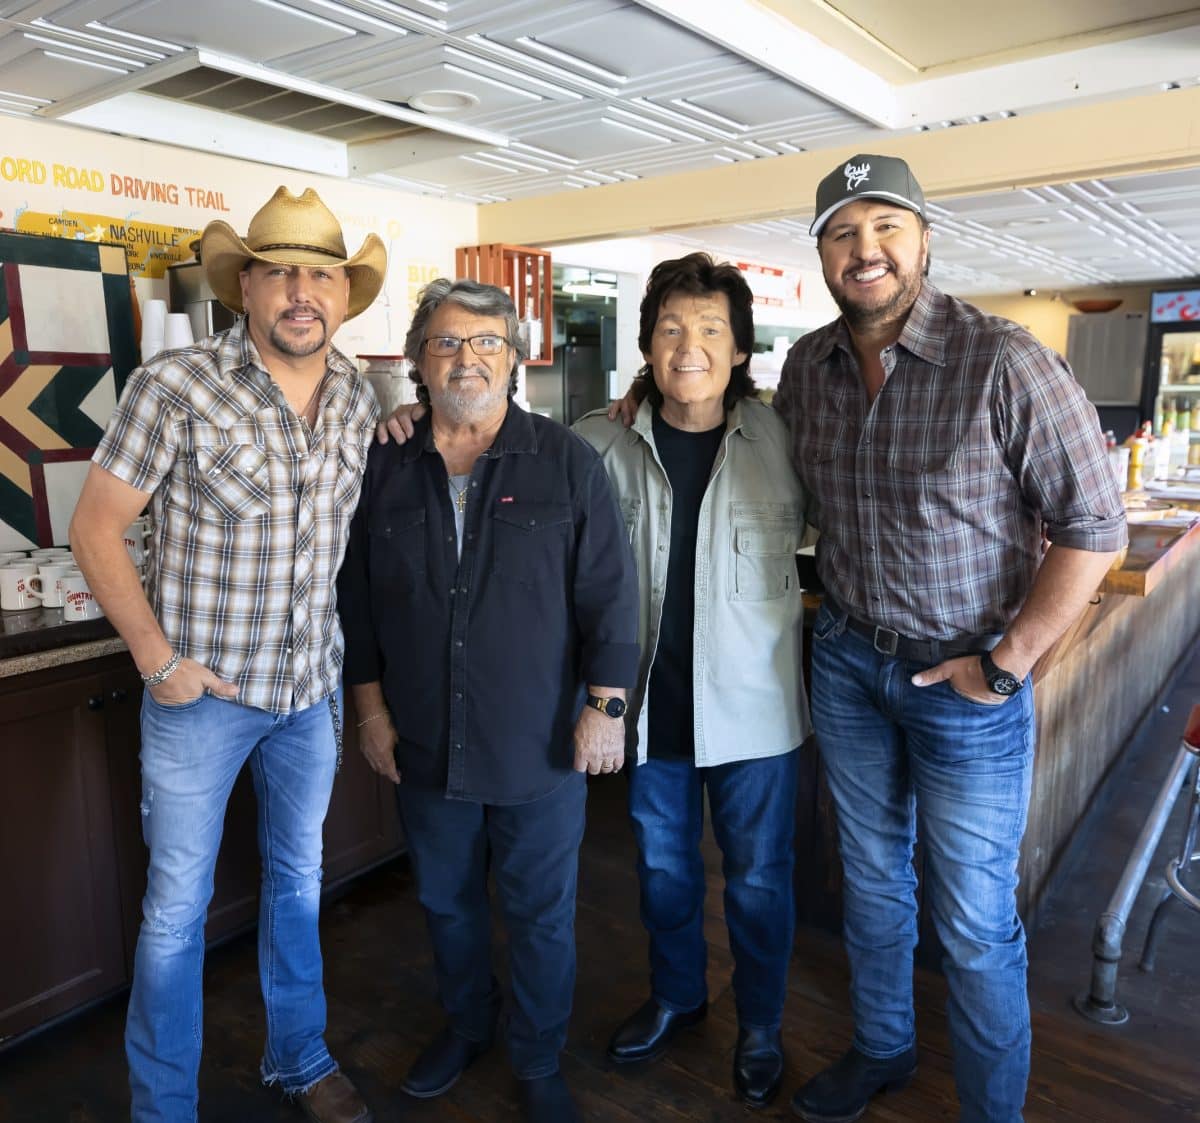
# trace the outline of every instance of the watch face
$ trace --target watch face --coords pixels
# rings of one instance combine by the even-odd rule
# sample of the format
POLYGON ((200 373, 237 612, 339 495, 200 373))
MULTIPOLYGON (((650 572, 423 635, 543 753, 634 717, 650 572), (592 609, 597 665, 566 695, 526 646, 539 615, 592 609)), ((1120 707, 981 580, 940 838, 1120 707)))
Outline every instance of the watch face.
POLYGON ((1016 677, 1000 671, 989 682, 989 686, 994 693, 1007 696, 1014 694, 1019 688, 1020 684, 1016 677))
POLYGON ((605 712, 609 717, 616 718, 622 717, 626 711, 626 705, 625 701, 617 698, 611 698, 606 701, 605 708, 605 712))

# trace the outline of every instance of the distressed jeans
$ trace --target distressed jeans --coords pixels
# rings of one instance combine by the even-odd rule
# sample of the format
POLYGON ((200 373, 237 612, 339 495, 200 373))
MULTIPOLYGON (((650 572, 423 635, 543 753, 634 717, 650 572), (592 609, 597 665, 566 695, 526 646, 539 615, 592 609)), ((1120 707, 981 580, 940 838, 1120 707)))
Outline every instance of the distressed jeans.
POLYGON ((1015 904, 1019 850, 1026 823, 1035 736, 1031 685, 1000 705, 977 703, 958 695, 947 682, 918 688, 909 680, 923 666, 877 652, 869 641, 844 629, 844 618, 823 607, 815 620, 811 682, 812 717, 836 810, 844 875, 844 938, 850 963, 856 1047, 867 1056, 889 1059, 915 1044, 912 977, 918 926, 913 849, 918 826, 925 849, 924 889, 942 946, 949 996, 947 1013, 962 1123, 1020 1123, 1026 1091, 1031 1037, 1027 994, 1025 934, 1015 904))
POLYGON ((262 868, 258 937, 260 981, 266 1009, 267 1039, 261 1070, 264 1081, 290 1092, 303 1091, 337 1068, 324 1042, 326 1012, 318 931, 323 827, 336 766, 336 740, 330 700, 282 716, 207 695, 178 707, 160 704, 146 690, 141 715, 142 823, 150 858, 126 1027, 133 1123, 196 1123, 197 1079, 202 1043, 202 979, 205 925, 227 802, 239 770, 249 760, 258 806, 257 829, 262 868))

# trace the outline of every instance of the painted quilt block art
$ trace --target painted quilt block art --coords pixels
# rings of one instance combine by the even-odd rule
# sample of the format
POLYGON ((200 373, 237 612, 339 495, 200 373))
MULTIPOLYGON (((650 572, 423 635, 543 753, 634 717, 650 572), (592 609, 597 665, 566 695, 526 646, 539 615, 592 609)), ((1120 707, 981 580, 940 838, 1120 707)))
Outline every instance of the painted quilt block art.
POLYGON ((132 296, 124 246, 0 231, 0 550, 66 544, 68 525, 92 456, 127 379, 137 363, 132 296))

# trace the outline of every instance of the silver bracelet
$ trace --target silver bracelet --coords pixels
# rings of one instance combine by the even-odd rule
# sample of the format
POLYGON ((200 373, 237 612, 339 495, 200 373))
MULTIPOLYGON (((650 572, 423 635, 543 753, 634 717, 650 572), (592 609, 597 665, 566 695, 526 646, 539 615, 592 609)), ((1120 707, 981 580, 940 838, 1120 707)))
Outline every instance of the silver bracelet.
POLYGON ((154 687, 164 682, 180 666, 181 658, 179 652, 173 652, 167 663, 157 670, 150 674, 141 676, 144 685, 148 687, 154 687))

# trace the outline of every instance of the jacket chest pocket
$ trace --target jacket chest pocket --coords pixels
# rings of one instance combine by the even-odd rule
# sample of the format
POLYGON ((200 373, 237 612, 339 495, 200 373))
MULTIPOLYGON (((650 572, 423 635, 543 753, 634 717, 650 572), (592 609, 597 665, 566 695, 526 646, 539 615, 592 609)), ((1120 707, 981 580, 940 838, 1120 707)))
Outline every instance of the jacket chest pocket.
POLYGON ((219 446, 200 446, 194 450, 194 483, 198 500, 194 512, 198 517, 235 522, 240 522, 264 516, 270 511, 270 484, 266 450, 255 444, 230 444, 219 446))
POLYGON ((748 601, 768 600, 784 596, 796 586, 795 555, 799 545, 799 507, 791 504, 753 504, 739 503, 733 505, 733 582, 732 599, 748 601))
POLYGON ((372 513, 368 522, 369 558, 369 570, 372 583, 382 585, 385 593, 387 584, 394 584, 403 589, 412 590, 423 580, 426 571, 425 508, 396 508, 372 513))
POLYGON ((535 587, 548 583, 561 587, 567 578, 573 535, 572 509, 568 504, 526 502, 498 505, 492 513, 493 557, 493 571, 496 576, 525 586, 535 587))

